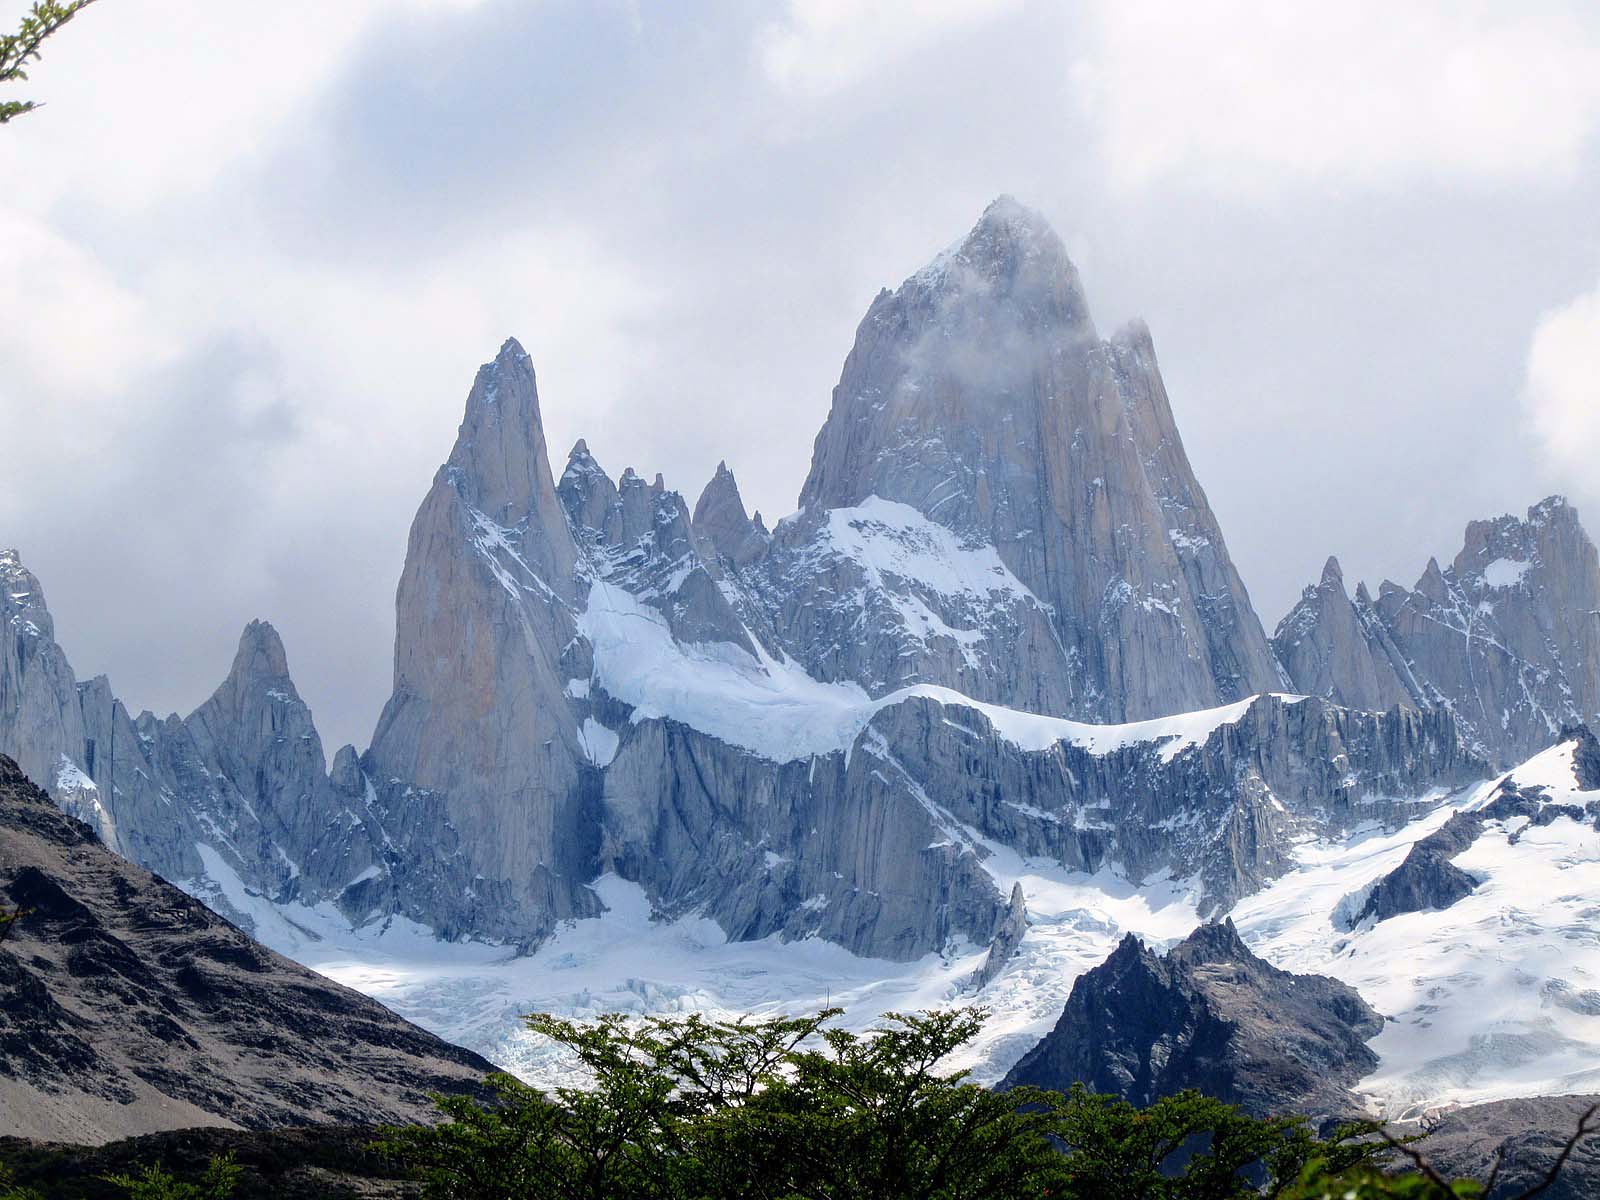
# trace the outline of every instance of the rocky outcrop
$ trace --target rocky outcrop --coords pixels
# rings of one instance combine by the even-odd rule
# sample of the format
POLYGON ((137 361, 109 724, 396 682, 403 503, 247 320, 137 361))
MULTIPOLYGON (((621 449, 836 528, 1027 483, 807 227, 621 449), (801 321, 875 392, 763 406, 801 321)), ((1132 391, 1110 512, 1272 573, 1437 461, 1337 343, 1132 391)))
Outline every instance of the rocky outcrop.
MULTIPOLYGON (((792 653, 818 674, 856 680, 875 693, 914 681, 946 684, 983 699, 1035 711, 1114 721, 1206 708, 1279 686, 1277 667, 1203 492, 1184 454, 1147 328, 1136 323, 1105 342, 1095 330, 1078 276, 1059 238, 1037 214, 1005 196, 991 205, 964 242, 873 303, 859 328, 816 446, 794 528, 774 531, 779 550, 800 556, 827 524, 829 510, 853 510, 875 499, 905 507, 968 551, 983 549, 997 558, 995 577, 1015 593, 1010 619, 987 628, 933 603, 915 575, 885 581, 886 607, 926 651, 901 655, 898 671, 827 636, 854 615, 847 601, 833 622, 795 630, 792 653), (940 637, 970 646, 986 663, 980 678, 953 671, 940 637), (938 619, 919 625, 918 600, 938 619)), ((824 573, 790 610, 841 604, 840 580, 824 573)))
POLYGON ((1581 525, 1576 510, 1557 496, 1532 507, 1523 521, 1511 516, 1469 524, 1462 550, 1447 569, 1432 560, 1413 589, 1385 581, 1375 602, 1362 586, 1352 603, 1337 572, 1325 572, 1320 586, 1308 590, 1277 631, 1273 643, 1296 689, 1362 708, 1379 701, 1449 709, 1478 752, 1500 763, 1518 762, 1555 741, 1563 727, 1600 718, 1600 557, 1581 525))
POLYGON ((591 807, 599 783, 586 761, 565 684, 580 672, 570 659, 576 632, 578 552, 556 493, 545 444, 533 367, 520 345, 511 339, 476 375, 454 447, 415 516, 398 591, 394 688, 363 763, 392 839, 409 850, 400 891, 403 912, 457 935, 470 932, 534 942, 558 920, 598 910, 585 884, 594 874, 591 807))
POLYGON ((63 810, 89 823, 108 847, 171 880, 179 881, 248 929, 254 927, 250 913, 238 903, 243 892, 271 902, 333 903, 358 921, 387 902, 387 860, 362 777, 347 770, 337 783, 325 773, 324 751, 310 712, 292 682, 283 645, 273 626, 256 620, 245 629, 231 671, 214 696, 188 717, 130 714, 102 676, 78 684, 60 647, 38 582, 11 550, 0 556, 6 619, 0 630, 0 753, 9 753, 46 784, 63 810))
POLYGON ((64 814, 6 758, 0 755, 0 895, 8 908, 24 909, 0 949, 0 1124, 24 1136, 93 1141, 163 1128, 210 1124, 252 1128, 321 1122, 424 1119, 431 1110, 429 1092, 474 1092, 489 1064, 409 1024, 380 1005, 266 950, 183 892, 103 847, 88 826, 64 814))
POLYGON ((1248 951, 1230 922, 1203 926, 1161 958, 1130 934, 1104 963, 1078 978, 1056 1027, 1009 1072, 1001 1087, 1031 1085, 1061 1090, 1081 1081, 1091 1092, 1116 1094, 1139 1106, 1192 1087, 1259 1116, 1296 1114, 1322 1118, 1360 1113, 1361 1107, 1348 1089, 1377 1065, 1377 1057, 1366 1043, 1383 1029, 1383 1020, 1350 987, 1329 978, 1280 972, 1248 951))
POLYGON ((1363 709, 1381 711, 1398 704, 1416 705, 1414 691, 1397 672, 1398 653, 1392 646, 1363 583, 1352 602, 1337 558, 1329 558, 1318 586, 1306 589, 1299 603, 1274 634, 1273 647, 1297 691, 1363 709))
MULTIPOLYGON (((1357 914, 1356 923, 1368 919, 1381 921, 1406 913, 1445 909, 1470 894, 1478 884, 1474 878, 1451 862, 1451 850, 1433 842, 1431 835, 1414 844, 1401 864, 1378 882, 1357 914)), ((1479 827, 1477 821, 1469 821, 1474 831, 1479 827)))
POLYGON ((712 480, 707 483, 695 505, 692 524, 702 558, 709 563, 727 562, 736 570, 746 567, 764 555, 771 540, 758 511, 753 518, 747 514, 733 474, 725 462, 720 462, 712 480))
MULTIPOLYGON (((1486 1200, 1507 1200, 1528 1195, 1543 1184, 1585 1113, 1600 1100, 1598 1095, 1511 1099, 1451 1109, 1438 1114, 1424 1124, 1427 1137, 1416 1147, 1442 1176, 1448 1179, 1466 1178, 1486 1182, 1499 1169, 1495 1188, 1486 1194, 1486 1200)), ((1552 1183, 1537 1193, 1543 1200, 1586 1200, 1600 1193, 1600 1138, 1590 1136, 1578 1142, 1552 1183)))
POLYGON ((1025 894, 1019 882, 1014 884, 1005 915, 1000 928, 991 942, 983 964, 971 979, 971 986, 979 991, 996 979, 1020 947, 1028 926, 1025 894))
MULTIPOLYGON (((1478 881, 1451 861, 1473 845, 1491 823, 1521 819, 1524 829, 1545 827, 1563 817, 1600 826, 1600 801, 1584 806, 1551 798, 1545 785, 1522 786, 1514 773, 1499 784, 1480 804, 1452 814, 1438 830, 1416 841, 1400 865, 1377 882, 1354 917, 1353 925, 1369 918, 1379 922, 1405 913, 1446 909, 1475 890, 1478 881)), ((1600 743, 1585 726, 1565 728, 1559 745, 1570 746, 1574 784, 1581 793, 1600 785, 1587 774, 1600 757, 1600 743)), ((1521 827, 1509 835, 1513 842, 1521 835, 1521 827)))

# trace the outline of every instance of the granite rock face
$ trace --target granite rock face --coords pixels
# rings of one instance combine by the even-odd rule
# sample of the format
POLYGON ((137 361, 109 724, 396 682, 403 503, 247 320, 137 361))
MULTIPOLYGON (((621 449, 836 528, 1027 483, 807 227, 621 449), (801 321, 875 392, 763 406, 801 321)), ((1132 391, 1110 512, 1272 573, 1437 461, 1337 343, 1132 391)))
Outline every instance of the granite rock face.
MULTIPOLYGON (((886 580, 889 601, 910 592, 985 660, 981 677, 952 673, 939 641, 952 637, 933 622, 925 655, 902 655, 897 673, 843 651, 833 660, 825 631, 793 639, 798 659, 830 678, 854 678, 874 693, 915 681, 941 683, 1014 707, 1109 722, 1211 707, 1279 686, 1277 666, 1207 501, 1182 449, 1148 330, 1138 323, 1103 341, 1094 328, 1080 281, 1059 238, 1037 214, 1005 197, 993 203, 963 243, 873 303, 857 332, 800 497, 803 514, 794 533, 777 532, 779 547, 799 541, 832 510, 853 510, 875 499, 904 507, 969 550, 980 548, 1000 560, 994 575, 1016 597, 1008 619, 988 629, 957 608, 950 618, 910 581, 886 580)), ((837 583, 824 577, 814 604, 837 598, 837 583)), ((908 613, 907 632, 925 634, 908 613)), ((834 623, 849 621, 848 603, 834 623)))
POLYGON ((1202 926, 1162 958, 1129 935, 1104 963, 1077 979, 1058 1024, 1007 1076, 1002 1087, 1033 1085, 1062 1091, 1081 1081, 1093 1092, 1116 1094, 1139 1106, 1192 1087, 1259 1116, 1298 1114, 1318 1119, 1358 1114, 1362 1108, 1348 1089, 1379 1062, 1366 1043, 1382 1030, 1383 1021, 1354 990, 1334 979, 1279 971, 1248 951, 1230 922, 1202 926))
POLYGON ((0 554, 0 606, 0 753, 12 754, 30 776, 44 780, 63 810, 89 823, 107 846, 166 878, 181 882, 248 929, 253 918, 238 904, 244 893, 272 902, 333 903, 357 921, 385 904, 387 861, 363 778, 346 772, 337 782, 326 773, 323 748, 310 713, 291 680, 283 644, 271 625, 257 620, 245 629, 230 673, 212 697, 187 718, 130 715, 103 676, 78 684, 54 633, 41 588, 12 550, 0 554))
POLYGON ((598 781, 586 762, 565 684, 577 671, 566 661, 576 633, 578 551, 566 521, 548 461, 532 364, 520 345, 509 339, 475 377, 457 439, 413 521, 398 592, 394 688, 363 761, 390 837, 409 852, 401 885, 402 912, 457 936, 470 932, 537 942, 560 919, 598 911, 592 894, 583 885, 593 877, 592 806, 598 781))
POLYGON ((1362 585, 1352 602, 1334 563, 1279 626, 1273 643, 1296 689, 1359 708, 1398 703, 1452 711, 1469 742, 1481 754, 1508 766, 1555 742, 1563 727, 1600 718, 1600 560, 1573 507, 1557 496, 1532 507, 1523 521, 1510 516, 1469 524, 1462 549, 1448 568, 1431 560, 1413 589, 1385 581, 1375 601, 1362 585))
POLYGON ((252 624, 224 686, 188 718, 130 717, 103 679, 78 685, 53 637, 37 584, 13 556, 1 558, 0 740, 113 846, 248 924, 254 905, 335 904, 353 924, 404 916, 449 939, 482 938, 532 948, 564 921, 602 911, 593 882, 608 871, 639 887, 660 914, 705 911, 734 938, 821 936, 863 954, 906 960, 958 946, 1006 946, 1026 923, 991 863, 994 844, 1071 868, 1197 881, 1204 909, 1217 914, 1285 869, 1294 839, 1412 815, 1415 800, 1483 776, 1445 704, 1418 705, 1409 675, 1382 671, 1332 569, 1290 668, 1318 684, 1310 701, 1273 694, 1283 678, 1181 445, 1147 330, 1100 339, 1063 244, 1035 213, 1002 198, 957 247, 872 304, 841 374, 796 515, 768 530, 722 464, 692 507, 658 475, 609 474, 580 440, 558 476, 551 468, 532 361, 514 340, 476 373, 456 440, 414 517, 398 591, 394 686, 367 752, 341 748, 330 766, 271 626, 252 624), (1339 621, 1337 650, 1321 654, 1316 638, 1339 621))
POLYGON ((0 755, 0 898, 26 911, 0 947, 0 1120, 10 1134, 86 1142, 165 1128, 207 1125, 258 1128, 311 1123, 427 1119, 431 1092, 475 1092, 490 1064, 401 1020, 381 1005, 270 952, 183 892, 102 846, 90 827, 64 814, 5 757, 0 755))

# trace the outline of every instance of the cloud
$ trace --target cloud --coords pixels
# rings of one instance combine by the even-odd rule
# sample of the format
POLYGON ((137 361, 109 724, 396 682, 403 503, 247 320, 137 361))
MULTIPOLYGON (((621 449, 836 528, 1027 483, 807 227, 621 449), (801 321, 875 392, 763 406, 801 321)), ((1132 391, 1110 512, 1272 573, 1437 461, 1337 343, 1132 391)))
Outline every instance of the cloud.
POLYGON ((364 742, 391 683, 393 598, 410 519, 453 438, 474 367, 512 333, 533 353, 555 463, 580 434, 614 474, 630 464, 693 496, 722 457, 737 471, 747 500, 773 518, 791 509, 856 324, 880 286, 896 286, 1006 190, 1045 211, 1071 246, 1102 327, 1148 316, 1187 445, 1263 612, 1275 616, 1334 548, 1352 569, 1413 575, 1428 553, 1447 553, 1467 517, 1522 506, 1554 486, 1548 465, 1517 438, 1528 329, 1543 306, 1584 289, 1595 276, 1591 81, 1577 69, 1600 38, 1596 19, 1498 9, 1493 26, 1437 8, 1320 13, 1291 30, 1239 8, 1130 10, 993 0, 920 6, 800 0, 770 7, 551 0, 397 0, 204 6, 175 28, 159 0, 117 0, 70 25, 37 74, 46 109, 0 135, 0 261, 11 285, 0 297, 0 544, 18 544, 46 584, 65 646, 79 672, 107 671, 130 702, 188 711, 221 679, 246 619, 274 621, 327 740, 364 742), (1440 87, 1453 55, 1487 97, 1408 116, 1403 101, 1440 87), (1547 73, 1514 96, 1505 81, 1542 54, 1547 73), (1361 93, 1335 107, 1318 90, 1330 77, 1361 93), (1471 164, 1541 164, 1536 187, 1514 169, 1471 164))
POLYGON ((841 91, 868 74, 893 67, 896 62, 940 38, 1019 9, 1021 0, 923 0, 913 9, 895 0, 789 0, 784 18, 763 30, 756 46, 766 75, 779 87, 803 96, 818 97, 841 91))
POLYGON ((1600 287, 1544 315, 1535 327, 1529 349, 1524 397, 1528 418, 1542 451, 1558 473, 1577 494, 1600 505, 1600 287))
POLYGON ((1113 182, 1122 189, 1142 189, 1176 178, 1227 194, 1255 195, 1307 184, 1343 187, 1442 177, 1481 181, 1532 180, 1571 176, 1600 124, 1600 35, 1571 8, 1426 1, 1398 5, 1372 0, 1316 5, 1239 0, 1171 4, 1155 0, 1105 0, 1094 8, 1093 32, 1072 70, 1078 97, 1100 128, 1101 151, 1113 182))

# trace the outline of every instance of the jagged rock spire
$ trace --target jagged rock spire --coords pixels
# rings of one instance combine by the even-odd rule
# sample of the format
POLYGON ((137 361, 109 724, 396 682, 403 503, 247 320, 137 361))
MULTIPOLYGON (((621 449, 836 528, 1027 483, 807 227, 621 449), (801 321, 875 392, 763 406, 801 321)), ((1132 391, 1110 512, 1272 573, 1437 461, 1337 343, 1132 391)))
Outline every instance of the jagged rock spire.
POLYGON ((1455 713, 1478 752, 1507 765, 1547 745, 1564 725, 1600 719, 1600 561, 1572 506, 1555 496, 1530 507, 1525 520, 1509 516, 1469 523, 1461 550, 1447 569, 1431 556, 1414 589, 1385 582, 1375 603, 1365 587, 1358 587, 1353 606, 1345 597, 1342 579, 1332 582, 1326 569, 1320 587, 1309 589, 1280 626, 1273 644, 1296 689, 1355 707, 1371 708, 1400 703, 1415 707, 1445 706, 1455 713))
POLYGON ((713 562, 724 559, 741 568, 764 553, 767 541, 764 531, 748 516, 733 473, 722 460, 700 495, 693 510, 692 527, 703 556, 713 562))
POLYGON ((1204 707, 1277 687, 1281 677, 1207 501, 1184 453, 1146 327, 1133 323, 1108 343, 1098 340, 1078 276, 1061 241, 1038 214, 1004 196, 989 207, 963 242, 872 303, 845 364, 799 500, 806 513, 857 506, 874 496, 909 506, 971 543, 993 545, 1006 566, 1052 614, 1053 632, 1038 654, 1002 650, 1001 657, 1024 664, 1018 677, 985 698, 1080 717, 1121 720, 1204 707))

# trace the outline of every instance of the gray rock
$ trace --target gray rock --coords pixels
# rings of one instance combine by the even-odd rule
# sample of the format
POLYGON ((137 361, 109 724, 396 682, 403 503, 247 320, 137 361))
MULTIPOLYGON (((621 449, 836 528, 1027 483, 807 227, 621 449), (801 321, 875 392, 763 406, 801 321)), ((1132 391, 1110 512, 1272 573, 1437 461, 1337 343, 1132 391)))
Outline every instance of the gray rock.
POLYGON ((1381 711, 1398 704, 1416 706, 1414 691, 1396 671, 1397 652, 1393 652, 1364 587, 1359 587, 1355 603, 1349 598, 1338 559, 1329 558, 1318 586, 1306 589, 1298 605, 1280 625, 1273 638, 1274 649, 1297 691, 1358 708, 1381 711))
POLYGON ((560 919, 598 911, 593 894, 584 886, 593 876, 592 826, 586 815, 598 782, 585 763, 576 717, 564 690, 571 674, 562 654, 575 638, 578 555, 549 468, 532 363, 514 339, 477 372, 454 448, 414 519, 398 591, 395 683, 362 766, 375 788, 385 830, 405 851, 400 866, 402 912, 453 934, 472 933, 536 942, 560 919))
POLYGON ((1353 605, 1344 599, 1342 582, 1325 576, 1319 588, 1309 589, 1278 630, 1273 643, 1296 688, 1357 707, 1379 700, 1450 709, 1477 752, 1505 766, 1520 761, 1555 741, 1564 727, 1600 717, 1600 561, 1573 508, 1557 496, 1530 508, 1525 521, 1509 516, 1469 524, 1463 548, 1448 569, 1431 560, 1416 586, 1409 590, 1385 581, 1375 603, 1362 587, 1353 605))
POLYGON ((1321 1119, 1359 1114, 1362 1107, 1348 1089, 1377 1066, 1377 1056, 1365 1043, 1382 1031, 1383 1021, 1351 987, 1330 978, 1279 971, 1250 952, 1229 922, 1201 927, 1161 958, 1129 934, 1109 958, 1076 981, 1057 1026, 1004 1078, 1002 1088, 1030 1085, 1065 1091, 1079 1081, 1093 1092, 1116 1094, 1140 1107, 1192 1087, 1261 1117, 1295 1114, 1321 1119))
POLYGON ((1020 946, 1028 927, 1025 896, 1020 884, 1015 882, 1001 927, 991 942, 984 962, 973 978, 972 986, 979 991, 998 977, 1020 946))
MULTIPOLYGON (((1452 1109, 1436 1114, 1423 1124, 1428 1137, 1416 1147, 1445 1179, 1470 1178, 1486 1183, 1499 1157, 1504 1159, 1497 1183, 1485 1200, 1503 1200, 1528 1194, 1529 1189, 1543 1183, 1566 1143, 1578 1128, 1579 1120, 1600 1098, 1593 1095, 1513 1099, 1452 1109)), ((1600 1137, 1591 1136, 1579 1142, 1552 1184, 1538 1193, 1543 1200, 1586 1200, 1600 1193, 1600 1137)))
POLYGON ((1375 886, 1357 915, 1356 922, 1368 919, 1382 921, 1404 913, 1445 909, 1471 893, 1478 886, 1475 879, 1452 863, 1445 853, 1425 843, 1427 838, 1414 844, 1400 866, 1382 878, 1375 886))
POLYGON ((703 559, 714 564, 725 560, 737 569, 746 567, 766 553, 771 537, 759 523, 759 513, 753 521, 747 514, 733 474, 724 462, 720 462, 716 472, 697 500, 693 514, 693 529, 703 559))
MULTIPOLYGON (((986 664, 1004 666, 987 689, 966 675, 951 676, 948 658, 931 653, 890 677, 871 659, 857 663, 846 644, 831 662, 826 634, 794 638, 796 656, 819 673, 858 680, 875 692, 916 679, 972 690, 975 697, 1038 711, 1115 721, 1210 707, 1279 686, 1279 671, 1203 492, 1184 454, 1147 329, 1136 323, 1106 342, 1095 331, 1078 277, 1059 238, 1037 214, 1004 197, 992 204, 964 242, 873 303, 857 332, 799 500, 808 520, 779 545, 802 536, 826 509, 853 508, 873 496, 904 504, 973 546, 990 547, 1032 598, 1008 623, 980 631, 986 664)), ((817 604, 842 594, 837 581, 824 575, 816 584, 817 604)))
POLYGON ((475 1093, 490 1064, 403 1021, 381 1005, 270 952, 181 891, 100 845, 89 827, 63 814, 5 757, 0 755, 0 898, 28 914, 7 931, 0 963, 0 1125, 20 1136, 91 1142, 164 1128, 210 1125, 256 1128, 331 1122, 424 1120, 432 1111, 430 1092, 475 1093))

